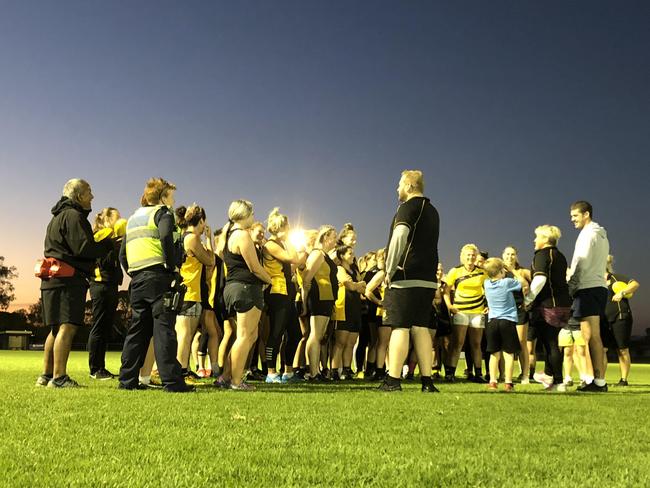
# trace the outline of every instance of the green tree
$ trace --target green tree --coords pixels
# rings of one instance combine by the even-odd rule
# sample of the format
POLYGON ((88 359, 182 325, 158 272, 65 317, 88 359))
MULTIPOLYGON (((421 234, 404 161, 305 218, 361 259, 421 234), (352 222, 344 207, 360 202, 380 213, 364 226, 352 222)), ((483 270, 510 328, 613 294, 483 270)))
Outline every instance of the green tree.
POLYGON ((0 256, 0 310, 7 310, 10 304, 15 298, 14 287, 10 281, 18 276, 15 267, 11 266, 11 267, 4 265, 4 256, 0 256))

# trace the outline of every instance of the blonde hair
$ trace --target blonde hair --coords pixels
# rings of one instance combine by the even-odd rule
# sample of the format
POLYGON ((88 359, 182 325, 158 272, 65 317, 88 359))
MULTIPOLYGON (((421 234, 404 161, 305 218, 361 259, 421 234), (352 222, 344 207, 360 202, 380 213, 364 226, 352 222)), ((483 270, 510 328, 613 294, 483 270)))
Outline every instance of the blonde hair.
POLYGON ((338 243, 342 243, 343 239, 349 235, 352 234, 356 234, 356 232, 352 223, 345 223, 342 228, 338 235, 338 243))
POLYGON ((546 239, 551 245, 555 246, 558 242, 561 237, 561 232, 559 228, 555 226, 546 224, 537 227, 534 232, 538 236, 546 239))
POLYGON ((231 203, 228 210, 228 223, 224 226, 217 243, 216 247, 217 254, 221 255, 224 251, 228 234, 232 226, 236 223, 245 220, 251 216, 253 212, 253 205, 250 201, 239 199, 231 203))
POLYGON ((102 229, 106 228, 105 220, 118 211, 116 208, 110 207, 106 207, 99 212, 96 216, 93 225, 93 232, 96 232, 102 229))
POLYGON ((460 258, 462 261, 462 257, 465 251, 471 250, 475 252, 477 256, 481 253, 480 252, 479 247, 472 243, 468 243, 463 246, 462 247, 460 251, 460 258))
POLYGON ((404 181, 408 184, 410 188, 409 193, 424 193, 424 182, 423 175, 422 171, 418 170, 404 170, 401 176, 404 181))
POLYGON ((518 271, 521 267, 519 262, 518 261, 518 250, 515 246, 511 245, 507 245, 504 249, 502 254, 504 254, 507 249, 512 249, 514 252, 516 257, 515 258, 515 262, 514 269, 518 271))
POLYGON ((62 195, 77 203, 79 202, 79 198, 84 189, 90 186, 86 180, 78 178, 73 178, 66 182, 64 186, 62 191, 62 195))
POLYGON ((275 236, 288 226, 288 217, 280 213, 278 207, 275 207, 269 214, 267 221, 267 230, 271 235, 275 236))
POLYGON ((319 229, 314 244, 314 248, 319 248, 322 246, 324 238, 329 234, 333 232, 336 233, 336 229, 331 225, 322 225, 319 229))
POLYGON ((498 276, 503 270, 505 266, 504 261, 500 258, 493 257, 486 260, 482 268, 487 272, 489 278, 494 278, 498 276))

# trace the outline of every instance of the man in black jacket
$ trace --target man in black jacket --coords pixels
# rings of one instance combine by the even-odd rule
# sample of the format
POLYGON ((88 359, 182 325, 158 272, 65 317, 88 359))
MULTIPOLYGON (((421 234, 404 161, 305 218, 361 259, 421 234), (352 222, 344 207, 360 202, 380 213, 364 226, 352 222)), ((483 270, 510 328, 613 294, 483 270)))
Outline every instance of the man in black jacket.
POLYGON ((110 239, 99 243, 95 242, 90 224, 87 218, 91 210, 91 203, 93 196, 90 185, 82 179, 71 179, 64 185, 62 197, 52 209, 53 216, 48 226, 44 244, 44 257, 57 259, 61 264, 61 269, 70 269, 61 277, 54 276, 42 279, 41 290, 44 324, 51 327, 51 331, 47 338, 44 349, 44 366, 43 373, 38 379, 35 385, 56 388, 79 386, 67 374, 67 363, 72 343, 77 327, 84 324, 85 302, 89 278, 95 266, 95 260, 104 256, 110 251, 110 239))

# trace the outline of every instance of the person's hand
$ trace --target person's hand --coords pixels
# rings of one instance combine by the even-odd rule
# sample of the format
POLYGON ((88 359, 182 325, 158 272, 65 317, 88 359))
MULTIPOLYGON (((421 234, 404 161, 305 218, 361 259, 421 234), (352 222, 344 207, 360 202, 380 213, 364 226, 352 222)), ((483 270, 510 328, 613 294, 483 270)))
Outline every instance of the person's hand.
POLYGON ((529 293, 530 289, 529 285, 526 283, 527 284, 522 284, 522 291, 523 295, 527 295, 529 293))
POLYGON ((620 293, 616 293, 612 298, 612 301, 615 302, 619 302, 624 298, 623 293, 624 292, 618 292, 620 293))
POLYGON ((486 307, 483 312, 484 315, 488 315, 489 313, 489 309, 490 308, 486 307))
POLYGON ((210 238, 212 235, 211 227, 210 226, 206 224, 205 226, 204 233, 207 238, 210 238))
POLYGON ((459 313, 459 309, 456 306, 452 305, 448 307, 448 310, 450 314, 454 315, 458 313, 459 313))

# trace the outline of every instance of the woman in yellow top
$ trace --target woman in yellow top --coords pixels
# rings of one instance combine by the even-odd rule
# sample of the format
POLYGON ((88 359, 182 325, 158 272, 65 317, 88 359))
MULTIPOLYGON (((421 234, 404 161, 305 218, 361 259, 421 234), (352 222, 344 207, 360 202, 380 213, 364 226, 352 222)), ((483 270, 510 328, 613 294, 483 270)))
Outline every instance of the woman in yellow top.
POLYGON ((327 225, 320 227, 316 240, 316 245, 307 258, 306 267, 303 277, 303 287, 302 296, 307 298, 305 302, 310 321, 310 334, 306 345, 306 349, 310 372, 310 380, 317 382, 327 381, 319 371, 319 366, 321 350, 321 342, 326 332, 334 306, 335 295, 338 289, 337 274, 337 267, 328 255, 334 248, 337 238, 337 234, 334 227, 327 225))
POLYGON ((483 269, 476 266, 476 262, 479 250, 475 244, 466 244, 461 248, 460 255, 461 265, 451 269, 445 278, 446 285, 443 297, 452 318, 452 333, 449 362, 445 364, 445 381, 455 382, 455 372, 461 351, 469 327, 469 341, 474 367, 474 374, 471 380, 478 383, 485 383, 482 373, 482 364, 481 341, 485 324, 485 313, 487 305, 483 285, 488 275, 483 269))
POLYGON ((214 256, 211 229, 206 224, 206 215, 204 209, 195 204, 188 208, 179 207, 176 212, 178 226, 183 230, 182 239, 183 248, 186 256, 180 270, 183 283, 187 288, 181 310, 177 316, 175 326, 178 342, 177 357, 185 377, 189 376, 189 363, 192 340, 197 329, 201 314, 201 281, 203 265, 210 267, 214 266, 214 256), (202 244, 201 237, 205 233, 206 239, 206 247, 202 244))
POLYGON ((280 213, 278 208, 274 208, 268 216, 267 227, 270 237, 263 246, 263 261, 264 267, 271 277, 271 285, 266 291, 265 301, 267 302, 270 328, 265 353, 268 372, 265 383, 285 383, 290 381, 293 377, 292 361, 287 361, 285 374, 281 377, 276 369, 278 352, 283 335, 291 328, 298 328, 294 297, 295 299, 295 286, 292 280, 292 265, 299 265, 302 261, 296 250, 288 240, 289 228, 289 222, 287 216, 280 213))

